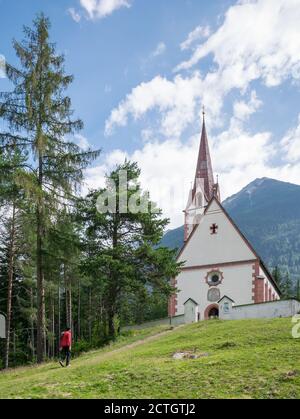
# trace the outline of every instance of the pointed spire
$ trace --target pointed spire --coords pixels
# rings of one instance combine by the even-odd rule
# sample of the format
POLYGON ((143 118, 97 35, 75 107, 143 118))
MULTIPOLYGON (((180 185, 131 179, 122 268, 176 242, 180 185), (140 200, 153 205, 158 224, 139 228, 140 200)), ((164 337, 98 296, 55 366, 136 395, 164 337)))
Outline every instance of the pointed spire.
POLYGON ((193 194, 193 196, 196 192, 196 185, 197 179, 201 179, 204 185, 204 190, 206 197, 208 201, 213 197, 214 193, 214 179, 212 165, 209 148, 205 120, 205 109, 203 106, 203 122, 201 140, 198 158, 196 173, 193 194))

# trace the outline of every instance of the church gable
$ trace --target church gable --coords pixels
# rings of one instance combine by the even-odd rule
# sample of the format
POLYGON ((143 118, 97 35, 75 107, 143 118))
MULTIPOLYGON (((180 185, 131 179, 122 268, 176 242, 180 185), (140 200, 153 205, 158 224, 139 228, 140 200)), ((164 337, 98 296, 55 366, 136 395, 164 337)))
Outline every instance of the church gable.
POLYGON ((254 260, 258 258, 254 251, 235 225, 231 220, 219 202, 214 198, 210 203, 205 212, 199 224, 195 228, 192 234, 180 253, 178 260, 186 262, 185 267, 191 267, 211 265, 215 265, 223 263, 228 263, 254 260))

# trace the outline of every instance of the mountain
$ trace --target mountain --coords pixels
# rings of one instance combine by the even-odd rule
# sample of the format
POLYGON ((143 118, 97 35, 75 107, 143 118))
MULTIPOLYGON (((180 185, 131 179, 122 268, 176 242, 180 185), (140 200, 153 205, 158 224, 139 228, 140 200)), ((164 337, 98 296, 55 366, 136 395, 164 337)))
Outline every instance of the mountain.
MULTIPOLYGON (((264 261, 271 269, 277 265, 284 271, 289 271, 293 280, 300 279, 300 186, 267 178, 255 180, 235 195, 225 200, 222 204, 264 261)), ((180 248, 183 243, 183 226, 177 229, 167 232, 162 241, 162 245, 173 248, 180 248)))

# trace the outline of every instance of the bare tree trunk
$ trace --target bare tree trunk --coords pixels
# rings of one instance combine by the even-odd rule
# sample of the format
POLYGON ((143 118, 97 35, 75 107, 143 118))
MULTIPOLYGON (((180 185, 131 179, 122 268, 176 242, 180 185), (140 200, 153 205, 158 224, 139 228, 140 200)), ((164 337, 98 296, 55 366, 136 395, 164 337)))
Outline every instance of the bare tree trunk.
POLYGON ((7 304, 6 330, 6 336, 5 359, 5 368, 7 369, 9 366, 10 342, 11 328, 12 304, 13 283, 14 273, 15 251, 16 222, 16 207, 14 202, 13 205, 13 210, 11 222, 11 227, 9 243, 9 255, 8 278, 7 304))
MULTIPOLYGON (((42 198, 39 198, 38 206, 37 211, 37 362, 41 363, 45 360, 46 342, 46 334, 45 311, 45 300, 44 277, 43 254, 44 224, 43 209, 43 205, 42 198)), ((42 157, 40 154, 39 159, 39 179, 40 193, 42 193, 43 177, 43 164, 42 157)))
POLYGON ((115 339, 116 335, 115 321, 115 317, 116 313, 114 309, 114 305, 113 304, 109 307, 108 314, 108 330, 109 336, 111 339, 115 339))
POLYGON ((80 340, 81 338, 81 282, 79 278, 78 280, 78 305, 77 322, 77 339, 80 340))
POLYGON ((64 277, 65 287, 66 307, 66 318, 67 326, 71 328, 73 332, 73 326, 72 307, 72 286, 70 278, 69 278, 65 268, 65 265, 64 267, 64 277))
POLYGON ((59 277, 58 292, 58 337, 60 341, 61 331, 61 294, 60 283, 60 279, 59 277))
MULTIPOLYGON (((118 281, 116 275, 115 268, 114 270, 114 266, 111 273, 111 284, 110 288, 108 304, 109 304, 108 311, 108 332, 110 338, 115 339, 116 335, 115 324, 114 320, 115 320, 117 301, 117 285, 118 281)), ((115 223, 113 231, 113 250, 117 249, 118 243, 118 215, 115 215, 116 219, 115 218, 115 223)), ((113 251, 113 258, 115 257, 113 251)))
POLYGON ((111 310, 108 315, 108 325, 109 337, 113 339, 114 339, 115 335, 114 318, 114 314, 111 310))
POLYGON ((52 298, 52 340, 51 344, 52 343, 51 347, 52 357, 53 359, 55 356, 55 304, 54 295, 52 298))
POLYGON ((13 350, 14 362, 16 365, 16 334, 14 329, 13 336, 13 350))
POLYGON ((90 286, 89 291, 89 317, 88 321, 89 339, 90 344, 92 340, 92 291, 90 286))
POLYGON ((30 294, 31 312, 30 324, 31 326, 31 344, 32 356, 32 360, 34 360, 35 356, 35 342, 34 327, 33 310, 34 306, 33 289, 32 287, 30 290, 30 294))
POLYGON ((68 313, 69 311, 69 316, 67 320, 68 325, 71 329, 72 330, 72 334, 74 334, 73 325, 73 318, 72 301, 72 286, 70 278, 68 281, 68 307, 69 305, 68 313))

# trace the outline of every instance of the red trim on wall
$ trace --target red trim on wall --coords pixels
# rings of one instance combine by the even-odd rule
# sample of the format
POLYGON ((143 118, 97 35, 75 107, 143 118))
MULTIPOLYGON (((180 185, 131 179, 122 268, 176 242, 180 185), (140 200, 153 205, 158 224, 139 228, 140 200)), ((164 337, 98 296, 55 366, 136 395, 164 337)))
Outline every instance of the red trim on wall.
POLYGON ((252 264, 257 261, 253 259, 251 260, 244 261, 230 262, 224 262, 216 264, 205 265, 201 265, 188 267, 184 267, 180 270, 185 271, 191 270, 208 269, 217 270, 221 268, 222 267, 231 267, 229 266, 243 265, 252 264))
POLYGON ((268 285, 266 282, 265 287, 265 301, 268 301, 268 285))
POLYGON ((253 301, 255 304, 259 303, 263 303, 265 300, 265 291, 264 280, 259 278, 260 263, 257 260, 253 266, 253 273, 252 275, 253 279, 252 284, 253 282, 253 301))

